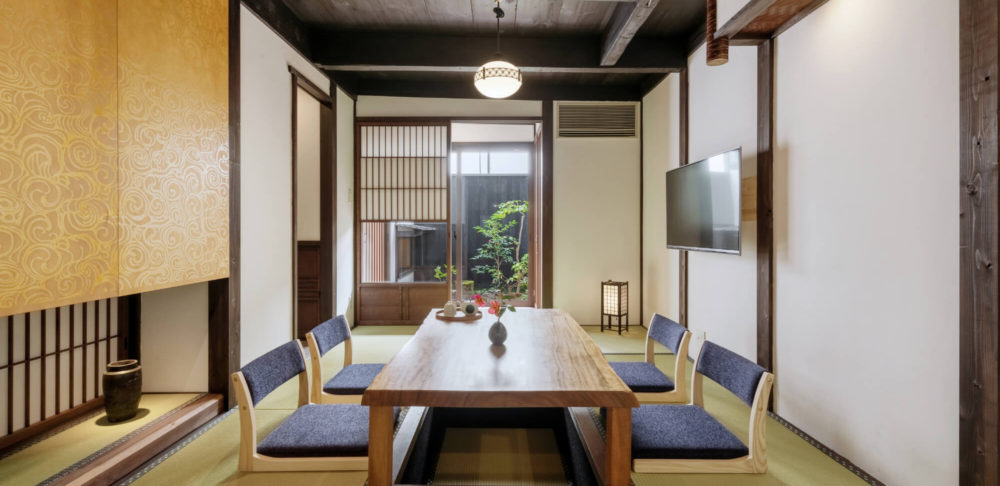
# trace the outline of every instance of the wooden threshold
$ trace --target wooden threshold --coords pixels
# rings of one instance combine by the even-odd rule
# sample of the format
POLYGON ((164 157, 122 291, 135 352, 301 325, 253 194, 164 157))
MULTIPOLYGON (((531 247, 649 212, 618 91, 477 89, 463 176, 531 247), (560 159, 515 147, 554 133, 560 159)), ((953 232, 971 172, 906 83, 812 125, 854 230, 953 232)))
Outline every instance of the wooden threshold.
POLYGON ((221 394, 205 394, 200 397, 167 418, 156 423, 146 431, 118 445, 82 467, 65 475, 52 483, 56 485, 103 485, 110 484, 124 477, 202 425, 220 414, 222 410, 223 398, 221 394))
POLYGON ((20 446, 27 441, 86 415, 103 406, 105 397, 99 396, 74 407, 66 410, 27 427, 18 430, 0 439, 0 457, 4 456, 10 450, 20 446))

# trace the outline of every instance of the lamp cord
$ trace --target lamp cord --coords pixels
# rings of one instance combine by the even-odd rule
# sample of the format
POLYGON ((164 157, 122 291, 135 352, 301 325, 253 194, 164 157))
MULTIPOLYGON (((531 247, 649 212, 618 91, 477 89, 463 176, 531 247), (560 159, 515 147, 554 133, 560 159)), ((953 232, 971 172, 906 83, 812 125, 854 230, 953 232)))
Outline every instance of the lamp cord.
POLYGON ((503 11, 499 5, 499 0, 495 0, 495 7, 493 10, 496 16, 497 27, 496 46, 496 55, 501 58, 500 43, 500 20, 504 15, 503 11))

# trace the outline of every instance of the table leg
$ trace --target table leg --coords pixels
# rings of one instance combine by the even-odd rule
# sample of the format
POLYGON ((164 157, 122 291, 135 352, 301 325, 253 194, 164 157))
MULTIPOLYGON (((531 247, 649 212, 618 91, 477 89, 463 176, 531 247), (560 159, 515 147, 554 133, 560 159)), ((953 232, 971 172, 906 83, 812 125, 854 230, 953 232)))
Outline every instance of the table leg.
POLYGON ((606 422, 606 470, 607 486, 626 486, 630 485, 631 459, 631 408, 608 408, 606 422))
POLYGON ((391 486, 395 480, 392 476, 392 457, 393 443, 392 439, 394 416, 393 406, 371 406, 369 422, 368 469, 368 486, 391 486))

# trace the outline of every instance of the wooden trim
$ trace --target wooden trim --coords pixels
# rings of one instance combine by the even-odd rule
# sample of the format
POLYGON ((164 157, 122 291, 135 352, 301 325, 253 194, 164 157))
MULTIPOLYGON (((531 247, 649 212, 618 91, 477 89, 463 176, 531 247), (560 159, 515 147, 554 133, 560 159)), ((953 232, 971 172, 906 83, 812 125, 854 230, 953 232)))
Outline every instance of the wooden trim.
POLYGON ((290 269, 292 286, 291 291, 291 318, 293 338, 299 338, 298 307, 298 290, 297 273, 298 256, 297 233, 298 222, 297 211, 297 193, 298 189, 297 158, 298 108, 297 104, 298 92, 297 75, 292 71, 291 76, 291 120, 290 127, 291 149, 290 159, 291 173, 291 193, 290 216, 291 231, 290 235, 291 261, 290 269))
POLYGON ((287 67, 293 78, 293 83, 304 90, 319 101, 322 105, 331 106, 333 102, 333 99, 331 95, 323 90, 303 74, 291 65, 287 67))
POLYGON ((776 0, 751 0, 745 5, 716 32, 716 37, 727 37, 731 38, 738 34, 740 31, 776 2, 776 0))
POLYGON ((1000 3, 996 0, 960 0, 960 169, 959 314, 959 482, 963 484, 1000 485, 1000 350, 998 326, 1000 319, 1000 298, 997 272, 1000 259, 1000 215, 1000 179, 996 170, 1000 154, 998 150, 998 109, 1000 105, 1000 53, 997 48, 1000 37, 1000 3))
POLYGON ((554 100, 545 98, 542 102, 542 159, 541 163, 542 171, 541 179, 542 193, 541 238, 542 245, 540 254, 542 271, 541 280, 541 308, 553 308, 553 179, 554 171, 553 167, 554 147, 554 100))
POLYGON ((125 476, 159 454, 168 447, 221 413, 223 397, 219 395, 204 395, 168 418, 158 422, 148 429, 106 452, 82 468, 75 470, 53 482, 54 485, 90 485, 111 484, 125 476))
MULTIPOLYGON (((645 297, 644 250, 644 213, 644 139, 644 126, 643 113, 644 103, 640 100, 638 107, 640 163, 639 170, 638 212, 639 244, 639 282, 638 293, 639 315, 638 321, 640 326, 644 327, 643 322, 645 318, 645 297)), ((647 347, 649 340, 647 334, 647 347)), ((603 328, 603 316, 602 318, 602 330, 603 328)))
MULTIPOLYGON (((223 396, 223 407, 227 409, 235 406, 235 397, 229 385, 229 374, 239 369, 241 357, 240 336, 240 308, 241 296, 240 289, 241 239, 240 122, 240 0, 228 0, 228 62, 229 145, 229 278, 209 281, 209 391, 223 396)), ((138 340, 133 337, 135 348, 138 352, 138 340)))
POLYGON ((467 123, 496 124, 520 124, 537 123, 543 121, 544 116, 535 117, 529 116, 431 116, 427 117, 355 117, 356 124, 377 124, 394 125, 425 124, 429 125, 441 123, 450 123, 454 122, 467 123))
POLYGON ((775 38, 793 26, 799 21, 807 16, 820 7, 825 4, 828 0, 814 0, 811 4, 801 10, 790 18, 773 32, 772 38, 775 38))
MULTIPOLYGON (((685 68, 680 74, 679 87, 679 165, 683 166, 689 164, 689 70, 685 68)), ((679 323, 688 328, 688 251, 679 250, 679 323)))
POLYGON ((321 254, 321 275, 320 290, 323 297, 321 311, 321 322, 334 317, 336 313, 337 291, 337 237, 337 167, 336 160, 337 138, 337 105, 335 87, 331 95, 331 104, 321 108, 321 254))
MULTIPOLYGON (((99 396, 75 406, 57 414, 18 430, 0 438, 0 456, 25 441, 54 429, 59 426, 74 420, 85 415, 90 412, 103 406, 104 402, 104 396, 99 396)), ((8 403, 11 404, 10 397, 8 403)))
POLYGON ((757 333, 756 337, 757 363, 768 371, 774 371, 774 354, 773 337, 774 331, 773 312, 774 308, 773 217, 773 153, 774 101, 774 40, 769 39, 761 43, 757 48, 758 59, 757 68, 757 160, 756 196, 757 244, 757 288, 756 319, 757 333))

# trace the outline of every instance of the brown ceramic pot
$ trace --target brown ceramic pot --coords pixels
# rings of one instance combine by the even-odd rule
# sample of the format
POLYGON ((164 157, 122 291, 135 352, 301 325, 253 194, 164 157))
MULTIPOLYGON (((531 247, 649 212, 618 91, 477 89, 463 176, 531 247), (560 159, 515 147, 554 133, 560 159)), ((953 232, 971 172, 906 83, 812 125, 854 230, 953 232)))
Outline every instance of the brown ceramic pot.
POLYGON ((109 363, 103 376, 104 404, 107 416, 109 422, 118 422, 130 419, 137 414, 139 401, 141 397, 142 382, 141 367, 136 359, 127 359, 109 363))

